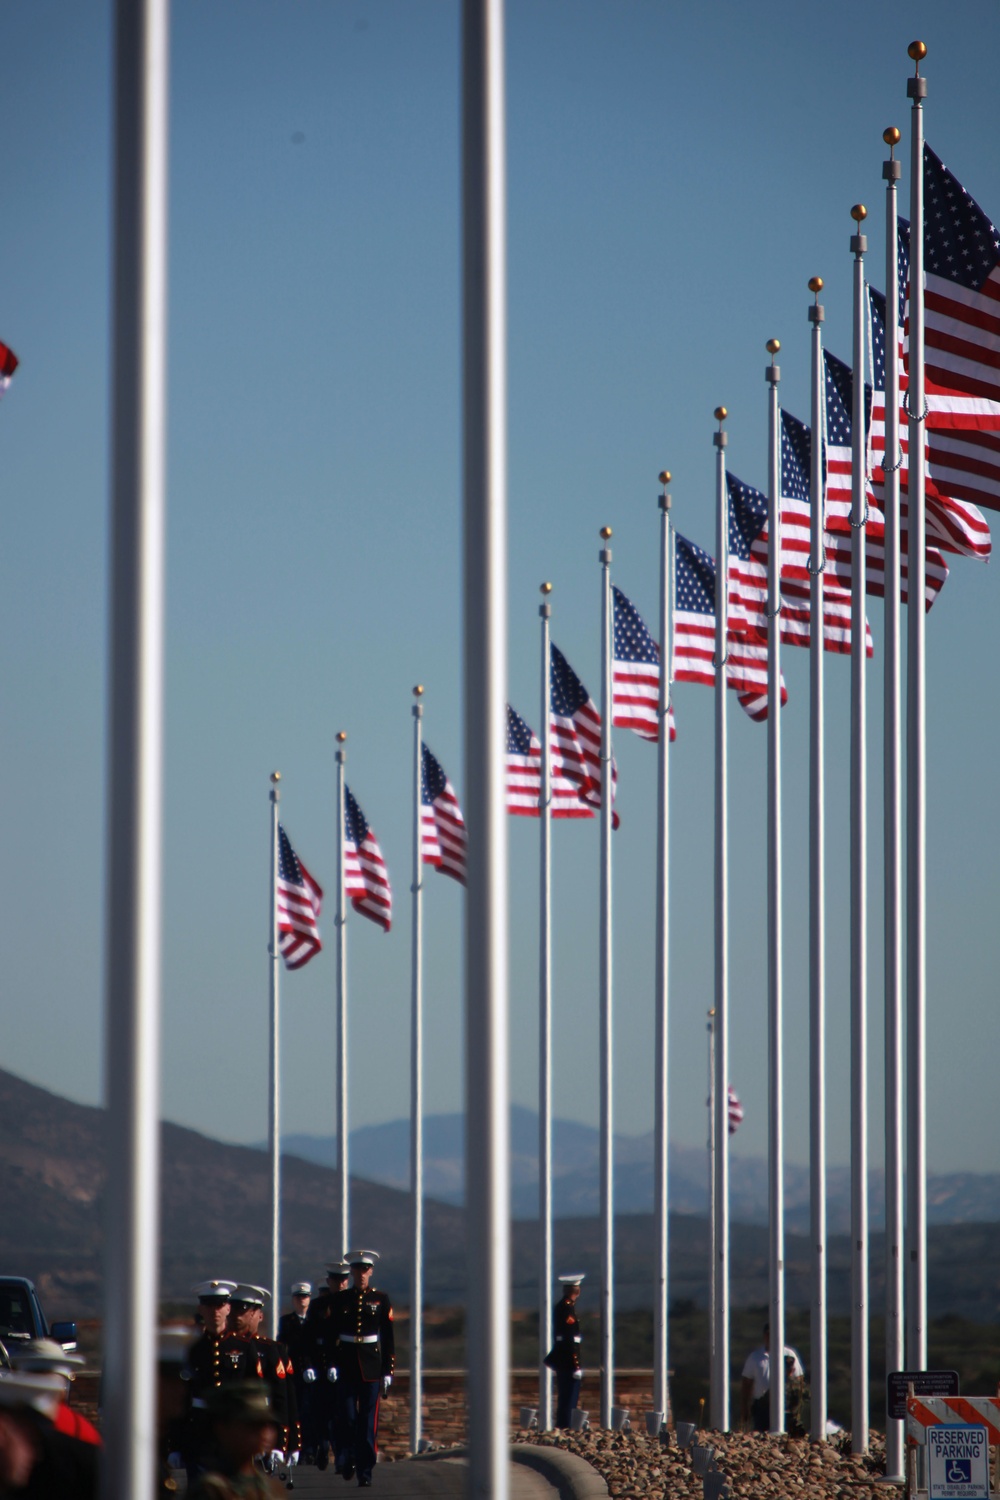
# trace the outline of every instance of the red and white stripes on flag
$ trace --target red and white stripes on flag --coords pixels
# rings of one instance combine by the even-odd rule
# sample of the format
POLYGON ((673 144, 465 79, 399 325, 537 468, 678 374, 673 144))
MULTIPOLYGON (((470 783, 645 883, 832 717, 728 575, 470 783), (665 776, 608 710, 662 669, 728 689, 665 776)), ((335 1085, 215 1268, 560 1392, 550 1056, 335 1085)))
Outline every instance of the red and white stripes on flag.
POLYGON ((744 1119, 744 1108, 731 1083, 728 1087, 728 1134, 731 1136, 735 1134, 744 1119))
MULTIPOLYGON (((1000 439, 995 435, 939 430, 929 426, 930 412, 925 427, 925 503, 927 542, 943 551, 985 560, 992 552, 989 525, 969 493, 962 452, 968 450, 974 464, 981 468, 990 442, 1000 451, 1000 439), (982 436, 986 446, 975 441, 982 436)), ((886 365, 891 353, 886 346, 886 298, 878 291, 869 287, 868 306, 872 377, 871 420, 869 439, 872 490, 876 504, 884 513, 886 365)), ((902 338, 896 352, 901 399, 898 452, 889 459, 900 471, 902 525, 905 530, 907 513, 908 457, 908 427, 905 408, 906 377, 902 338)), ((929 394, 927 403, 932 409, 951 403, 951 395, 929 394)), ((1000 473, 996 474, 994 496, 1000 503, 1000 473)), ((987 476, 981 480, 989 486, 987 476)))
POLYGON ((421 859, 465 885, 467 877, 467 834, 463 816, 453 787, 440 764, 424 743, 422 749, 421 798, 421 859))
POLYGON ((0 342, 0 398, 6 393, 19 362, 17 357, 9 347, 0 342))
MULTIPOLYGON (((679 534, 675 534, 674 567, 673 650, 675 680, 715 685, 716 582, 717 574, 714 558, 679 534)), ((730 622, 726 652, 726 686, 736 691, 741 707, 756 722, 767 717, 767 644, 753 631, 730 622)), ((787 702, 787 689, 782 675, 781 692, 783 704, 787 702)))
POLYGON ((344 873, 346 893, 357 911, 379 925, 388 933, 391 927, 392 899, 386 868, 379 845, 353 795, 345 784, 344 873))
MULTIPOLYGON (((586 803, 601 807, 603 774, 601 754, 602 723, 599 711, 582 683, 557 647, 552 644, 550 667, 550 725, 553 767, 578 786, 580 795, 586 803)), ((618 771, 612 759, 611 774, 611 795, 614 802, 618 771)), ((613 825, 616 829, 620 820, 614 813, 613 825)))
POLYGON ((322 947, 317 924, 322 905, 323 891, 296 855, 284 830, 279 823, 278 834, 278 865, 276 877, 276 898, 279 951, 287 968, 291 970, 304 966, 322 947))
MULTIPOLYGON (((506 773, 506 803, 508 812, 514 815, 538 817, 540 809, 542 748, 537 737, 524 720, 508 704, 507 711, 506 773)), ((556 818, 593 818, 596 809, 582 800, 581 787, 553 765, 551 769, 551 817, 556 818)))
MULTIPOLYGON (((613 589, 613 664, 612 725, 630 729, 643 738, 656 744, 659 736, 660 650, 635 606, 616 585, 613 589)), ((676 727, 672 702, 668 707, 669 738, 671 743, 676 740, 676 727)))

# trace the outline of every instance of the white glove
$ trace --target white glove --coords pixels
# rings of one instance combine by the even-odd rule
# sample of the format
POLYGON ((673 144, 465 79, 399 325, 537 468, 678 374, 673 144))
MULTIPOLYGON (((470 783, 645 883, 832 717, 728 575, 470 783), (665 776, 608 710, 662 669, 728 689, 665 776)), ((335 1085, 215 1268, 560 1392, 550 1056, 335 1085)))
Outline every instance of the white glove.
POLYGON ((306 1383, 313 1383, 316 1379, 316 1371, 312 1368, 306 1368, 303 1372, 303 1378, 306 1383))
POLYGON ((581 1368, 573 1372, 572 1378, 576 1380, 583 1378, 584 1372, 581 1368))
POLYGON ((337 1381, 338 1376, 336 1367, 331 1366, 327 1370, 327 1380, 333 1384, 337 1381))
POLYGON ((300 1450, 293 1450, 289 1455, 287 1461, 288 1466, 291 1467, 298 1465, 300 1460, 300 1450))
POLYGON ((272 1473, 276 1467, 285 1461, 284 1451, 279 1449, 273 1449, 270 1456, 271 1460, 271 1469, 272 1473))
POLYGON ((392 1379, 391 1375, 385 1375, 382 1380, 383 1395, 387 1394, 392 1383, 392 1379))
POLYGON ((168 1456, 167 1463, 170 1468, 179 1468, 184 1467, 182 1455, 178 1452, 171 1452, 168 1456))

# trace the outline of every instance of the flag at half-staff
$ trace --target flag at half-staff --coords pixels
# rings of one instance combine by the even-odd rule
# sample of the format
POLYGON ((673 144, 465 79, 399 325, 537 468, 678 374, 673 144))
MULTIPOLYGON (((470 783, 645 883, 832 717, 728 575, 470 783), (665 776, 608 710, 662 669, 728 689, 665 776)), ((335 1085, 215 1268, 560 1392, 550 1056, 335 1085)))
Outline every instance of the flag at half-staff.
MULTIPOLYGON (((602 730, 601 714, 583 684, 557 647, 551 645, 550 706, 553 772, 560 772, 579 787, 584 802, 595 807, 601 807, 603 778, 601 752, 602 730)), ((611 761, 611 796, 613 804, 617 779, 617 766, 611 761)), ((612 822, 617 829, 619 819, 615 812, 612 822)))
POLYGON ((440 763, 423 743, 421 778, 421 848, 422 860, 462 883, 466 884, 467 834, 463 816, 455 792, 440 763))
MULTIPOLYGON (((613 726, 632 730, 642 738, 655 743, 659 740, 660 649, 635 606, 619 588, 613 585, 613 726)), ((669 707, 670 742, 675 741, 677 736, 672 703, 669 707)))
MULTIPOLYGON (((540 803, 542 750, 541 743, 523 718, 509 704, 507 708, 506 767, 506 810, 513 815, 538 817, 540 803)), ((594 806, 583 802, 581 783, 572 780, 553 764, 551 782, 551 816, 555 818, 592 818, 597 815, 594 806)))
POLYGON ((392 906, 392 894, 380 846, 354 796, 345 785, 344 792, 344 872, 346 891, 356 911, 370 919, 388 932, 391 926, 392 906))
POLYGON ((276 880, 276 896, 279 951, 287 969, 292 970, 302 967, 323 948, 317 924, 322 905, 323 891, 296 854, 283 827, 278 825, 278 856, 276 880))

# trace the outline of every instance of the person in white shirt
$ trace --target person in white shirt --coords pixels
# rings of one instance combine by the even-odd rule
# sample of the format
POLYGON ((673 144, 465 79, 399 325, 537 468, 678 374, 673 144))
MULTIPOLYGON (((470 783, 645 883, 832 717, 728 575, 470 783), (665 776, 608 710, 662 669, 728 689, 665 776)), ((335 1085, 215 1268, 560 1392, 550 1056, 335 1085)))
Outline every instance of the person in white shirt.
MULTIPOLYGON (((749 1424, 754 1431, 767 1433, 770 1428, 770 1376, 769 1325, 765 1324, 763 1330, 763 1344, 750 1353, 743 1368, 741 1391, 741 1416, 744 1424, 749 1424)), ((804 1370, 798 1354, 791 1346, 784 1345, 786 1388, 791 1381, 804 1381, 804 1370)))

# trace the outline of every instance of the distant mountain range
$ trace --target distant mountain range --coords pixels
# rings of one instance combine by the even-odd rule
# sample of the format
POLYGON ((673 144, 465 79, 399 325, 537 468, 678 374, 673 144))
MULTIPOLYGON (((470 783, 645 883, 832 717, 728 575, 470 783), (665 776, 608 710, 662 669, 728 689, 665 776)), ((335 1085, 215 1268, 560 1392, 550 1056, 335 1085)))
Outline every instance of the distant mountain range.
MULTIPOLYGON (((558 1218, 585 1216, 599 1213, 599 1136, 596 1128, 566 1120, 553 1120, 554 1212, 558 1218)), ((941 1224, 1000 1221, 1000 1174, 955 1173, 932 1176, 928 1182, 928 1222, 941 1224)), ((464 1193, 464 1118, 458 1113, 428 1116, 424 1123, 425 1188, 430 1198, 461 1206, 464 1193)), ((400 1120, 361 1128, 351 1133, 351 1171, 368 1180, 405 1191, 409 1184, 409 1121, 400 1120)), ((648 1214, 653 1210, 653 1138, 651 1133, 638 1136, 618 1135, 615 1141, 615 1199, 617 1213, 648 1214)), ((511 1207, 514 1218, 536 1218, 538 1193, 537 1114, 522 1106, 511 1107, 511 1207)), ((673 1145, 670 1152, 670 1197, 672 1211, 683 1214, 708 1215, 707 1151, 673 1145)), ((767 1223, 767 1164, 765 1159, 731 1153, 731 1216, 736 1221, 751 1224, 767 1223)), ((810 1183, 808 1167, 785 1163, 786 1225, 793 1231, 808 1232, 810 1183)), ((828 1221, 831 1232, 848 1232, 850 1224, 850 1175, 847 1166, 835 1166, 828 1170, 828 1221)), ((333 1167, 336 1162, 336 1138, 292 1133, 283 1137, 283 1149, 315 1164, 333 1167)), ((884 1223, 884 1177, 881 1171, 870 1172, 870 1211, 873 1228, 884 1223)))
MULTIPOLYGON (((51 1318, 99 1316, 101 1308, 105 1118, 102 1110, 68 1101, 0 1070, 0 1273, 32 1276, 51 1318)), ((161 1133, 161 1300, 190 1306, 192 1282, 220 1275, 260 1283, 266 1279, 270 1251, 267 1159, 254 1147, 226 1144, 167 1122, 161 1133)), ((986 1323, 1000 1321, 1000 1266, 995 1255, 996 1223, 934 1225, 929 1234, 929 1297, 932 1316, 958 1314, 986 1323)), ((320 1164, 289 1154, 283 1160, 283 1284, 301 1276, 321 1280, 327 1258, 341 1252, 336 1225, 337 1173, 320 1164)), ((379 1281, 403 1306, 408 1302, 411 1217, 407 1193, 351 1174, 351 1235, 380 1250, 379 1281)), ((425 1207, 425 1296, 429 1304, 462 1304, 470 1294, 463 1208, 430 1198, 425 1207)), ((621 1309, 652 1305, 654 1227, 649 1213, 625 1213, 616 1214, 615 1282, 621 1309)), ((676 1212, 670 1216, 671 1298, 706 1305, 709 1230, 705 1218, 676 1212)), ((768 1297, 768 1235, 764 1227, 734 1221, 731 1238, 732 1298, 735 1307, 763 1307, 768 1297)), ((599 1277, 601 1228, 596 1216, 561 1217, 555 1229, 556 1260, 599 1277)), ((516 1306, 537 1305, 538 1225, 522 1218, 512 1229, 512 1291, 516 1306)), ((790 1308, 809 1304, 809 1240, 790 1229, 786 1237, 786 1296, 790 1308)), ((841 1315, 849 1310, 850 1254, 848 1237, 831 1233, 828 1256, 829 1309, 841 1315)), ((404 1177, 403 1126, 378 1128, 389 1135, 360 1131, 355 1163, 360 1174, 375 1165, 362 1149, 366 1138, 397 1144, 392 1170, 404 1177)), ((576 1150, 579 1174, 589 1167, 595 1132, 571 1124, 556 1131, 557 1140, 576 1150)), ((530 1112, 519 1111, 520 1148, 514 1158, 522 1189, 531 1172, 530 1112)), ((877 1233, 870 1242, 872 1311, 880 1312, 884 1249, 877 1233)), ((429 1153, 448 1162, 441 1138, 460 1153, 460 1129, 454 1117, 439 1139, 436 1125, 430 1132, 429 1153)), ((746 1176, 742 1165, 733 1178, 737 1197, 742 1203, 746 1176)), ((388 1151, 375 1151, 381 1171, 390 1165, 388 1151)), ((561 1179, 568 1175, 564 1153, 559 1157, 561 1179)))

